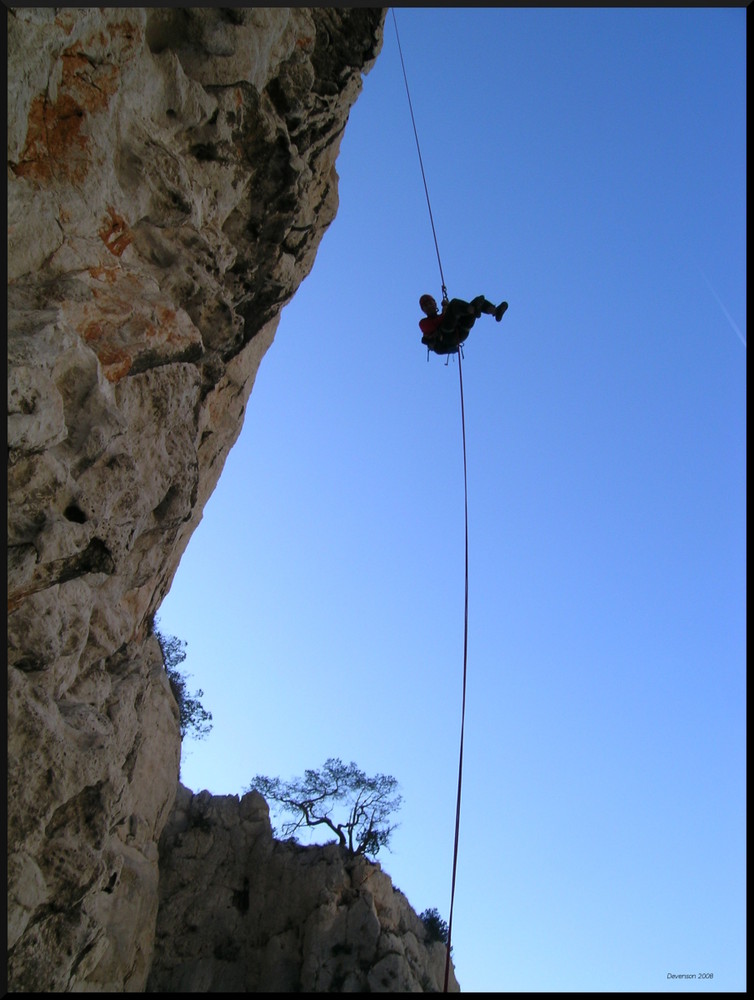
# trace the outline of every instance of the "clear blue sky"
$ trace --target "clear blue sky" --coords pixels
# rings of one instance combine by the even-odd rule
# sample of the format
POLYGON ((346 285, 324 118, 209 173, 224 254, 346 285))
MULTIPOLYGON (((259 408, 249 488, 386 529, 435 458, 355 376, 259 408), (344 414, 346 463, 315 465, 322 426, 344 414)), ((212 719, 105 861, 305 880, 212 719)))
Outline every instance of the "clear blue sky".
MULTIPOLYGON (((470 632, 465 771, 454 925, 454 958, 463 991, 740 991, 744 989, 745 489, 745 9, 444 9, 396 9, 449 294, 510 301, 502 324, 483 315, 467 342, 464 361, 470 514, 470 632), (713 973, 713 979, 668 980, 668 974, 713 973)), ((209 739, 185 744, 181 780, 195 790, 240 794, 256 773, 292 777, 334 755, 398 778, 405 801, 392 852, 379 860, 418 911, 434 906, 448 917, 459 734, 463 629, 463 480, 457 363, 426 357, 418 328, 420 293, 440 294, 440 282, 393 25, 388 14, 384 48, 351 115, 339 156, 340 208, 309 277, 284 312, 275 342, 262 364, 242 432, 160 613, 163 630, 188 641, 186 668, 215 719, 209 739)))

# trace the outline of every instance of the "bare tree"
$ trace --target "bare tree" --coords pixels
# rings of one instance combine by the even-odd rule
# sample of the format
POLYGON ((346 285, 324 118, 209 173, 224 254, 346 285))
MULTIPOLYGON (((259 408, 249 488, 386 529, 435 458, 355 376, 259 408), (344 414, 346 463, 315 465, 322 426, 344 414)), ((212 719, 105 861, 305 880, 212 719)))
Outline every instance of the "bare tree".
POLYGON ((302 827, 326 827, 336 835, 340 844, 353 854, 376 855, 382 847, 388 847, 389 839, 396 825, 388 823, 390 815, 399 808, 402 800, 397 791, 398 783, 394 777, 380 774, 370 778, 351 761, 347 766, 338 758, 329 758, 320 770, 306 770, 303 778, 295 778, 289 781, 257 775, 247 790, 255 790, 279 807, 280 811, 293 816, 282 824, 281 835, 290 838, 302 827))

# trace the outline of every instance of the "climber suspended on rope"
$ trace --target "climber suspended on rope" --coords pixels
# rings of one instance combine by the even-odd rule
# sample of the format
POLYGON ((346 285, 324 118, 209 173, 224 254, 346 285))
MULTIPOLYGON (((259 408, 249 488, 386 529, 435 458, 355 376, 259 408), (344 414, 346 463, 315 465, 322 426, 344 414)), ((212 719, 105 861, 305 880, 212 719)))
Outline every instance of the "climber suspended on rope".
POLYGON ((435 299, 430 294, 423 294, 418 302, 426 317, 418 321, 422 334, 421 342, 437 354, 451 354, 456 352, 460 345, 466 340, 475 321, 483 313, 491 315, 499 322, 508 307, 507 301, 496 306, 481 294, 469 302, 455 298, 451 300, 443 299, 443 309, 440 313, 435 299))

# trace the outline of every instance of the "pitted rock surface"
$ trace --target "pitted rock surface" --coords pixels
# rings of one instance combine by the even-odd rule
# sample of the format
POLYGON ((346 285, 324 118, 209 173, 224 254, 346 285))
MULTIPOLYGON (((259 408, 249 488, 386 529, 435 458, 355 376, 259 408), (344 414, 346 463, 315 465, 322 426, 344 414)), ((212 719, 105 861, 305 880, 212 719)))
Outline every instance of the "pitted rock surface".
POLYGON ((8 967, 12 991, 143 991, 152 957, 157 909, 158 841, 176 795, 180 750, 179 721, 151 624, 240 429, 258 366, 275 334, 279 313, 311 269, 319 243, 337 208, 336 156, 348 115, 381 45, 384 9, 301 8, 173 9, 142 8, 15 8, 8 11, 8 750, 8 967))

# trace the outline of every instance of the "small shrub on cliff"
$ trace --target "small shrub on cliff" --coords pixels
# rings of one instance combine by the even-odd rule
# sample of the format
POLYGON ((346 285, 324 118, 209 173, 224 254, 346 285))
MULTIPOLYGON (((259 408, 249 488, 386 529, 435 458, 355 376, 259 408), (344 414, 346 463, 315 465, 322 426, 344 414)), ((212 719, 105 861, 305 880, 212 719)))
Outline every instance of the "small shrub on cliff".
POLYGON ((381 848, 387 847, 395 825, 388 822, 388 817, 401 805, 401 797, 397 792, 398 783, 394 777, 380 774, 370 778, 352 762, 346 766, 339 758, 329 758, 320 770, 306 770, 304 777, 285 782, 280 779, 257 775, 246 791, 256 790, 281 811, 294 817, 282 823, 280 833, 281 837, 292 837, 300 828, 324 826, 335 833, 341 846, 353 854, 376 855, 381 848))
POLYGON ((181 739, 188 734, 197 739, 203 739, 212 729, 212 714, 205 709, 199 700, 204 694, 200 688, 192 696, 188 691, 187 680, 190 675, 181 673, 177 667, 186 659, 185 641, 173 636, 165 635, 160 631, 156 619, 152 623, 152 630, 160 645, 164 663, 171 689, 179 708, 181 739))
POLYGON ((447 945, 449 931, 447 922, 441 916, 439 912, 436 908, 428 908, 419 915, 424 925, 427 935, 427 942, 439 941, 447 945))

